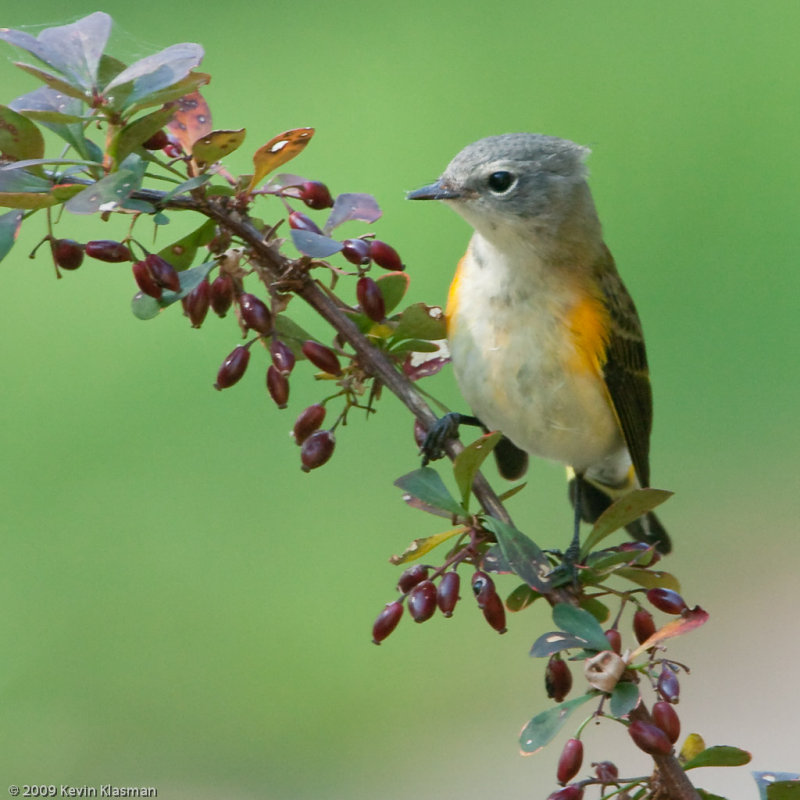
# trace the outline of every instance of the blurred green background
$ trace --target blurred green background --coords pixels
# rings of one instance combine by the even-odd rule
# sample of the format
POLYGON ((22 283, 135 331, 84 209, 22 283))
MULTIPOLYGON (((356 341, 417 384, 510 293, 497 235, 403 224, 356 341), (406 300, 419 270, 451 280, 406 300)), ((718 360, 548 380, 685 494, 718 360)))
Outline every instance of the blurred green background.
MULTIPOLYGON (((212 318, 197 332, 176 312, 144 324, 128 312, 133 286, 128 269, 92 261, 56 282, 47 257, 26 258, 44 228, 35 219, 0 268, 4 301, 0 318, 2 483, 0 613, 0 793, 11 783, 152 785, 163 798, 542 798, 552 790, 560 742, 528 760, 517 755, 516 733, 544 705, 541 663, 526 656, 531 640, 550 624, 544 607, 510 619, 510 634, 498 638, 465 597, 453 618, 416 626, 406 620, 380 649, 370 643, 370 625, 393 591, 398 570, 386 561, 412 538, 437 531, 437 520, 406 509, 391 481, 417 464, 408 420, 389 397, 374 420, 352 419, 328 468, 304 475, 289 433, 295 414, 320 395, 307 370, 297 370, 289 411, 277 412, 253 367, 240 386, 220 394, 210 389, 219 363, 238 340, 233 320, 212 318)), ((677 492, 662 513, 677 546, 664 567, 680 576, 687 600, 712 612, 708 627, 676 643, 670 652, 694 668, 683 681, 683 730, 754 750, 754 768, 800 771, 797 743, 798 468, 798 96, 800 8, 796 2, 505 2, 191 3, 111 0, 104 7, 117 21, 111 52, 129 62, 180 40, 201 42, 213 81, 205 91, 219 128, 248 128, 248 141, 228 166, 245 173, 252 150, 286 127, 316 126, 316 139, 290 168, 342 191, 371 191, 385 210, 373 231, 399 248, 413 278, 412 299, 443 303, 452 269, 468 238, 467 226, 447 209, 404 202, 404 192, 434 179, 460 147, 485 135, 526 130, 562 136, 592 146, 591 181, 609 244, 644 319, 655 389, 654 484, 677 492)), ((528 488, 510 504, 516 522, 546 545, 564 544, 571 524, 560 467, 537 461, 528 488)), ((5 4, 0 25, 37 31, 97 11, 95 2, 5 4)), ((630 756, 624 733, 586 732, 587 761, 619 757, 625 775, 646 768, 630 756)), ((733 798, 757 796, 745 768, 697 775, 704 787, 733 798)), ((65 217, 57 230, 78 240, 122 236, 121 226, 65 217)), ((36 86, 9 62, 20 54, 2 45, 3 103, 36 86)), ((461 407, 449 372, 430 384, 444 400, 461 407)))

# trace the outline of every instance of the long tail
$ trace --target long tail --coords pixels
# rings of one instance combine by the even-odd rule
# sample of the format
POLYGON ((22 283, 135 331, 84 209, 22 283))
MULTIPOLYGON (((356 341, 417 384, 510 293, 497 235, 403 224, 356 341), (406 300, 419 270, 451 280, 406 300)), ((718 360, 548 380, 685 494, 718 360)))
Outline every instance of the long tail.
MULTIPOLYGON (((570 501, 574 508, 576 489, 576 481, 581 480, 581 515, 584 521, 592 523, 610 506, 614 499, 602 490, 597 484, 590 482, 579 476, 574 476, 569 479, 568 488, 570 501)), ((672 548, 671 541, 664 527, 653 512, 649 512, 626 526, 626 531, 635 540, 654 544, 659 553, 668 554, 672 548)))

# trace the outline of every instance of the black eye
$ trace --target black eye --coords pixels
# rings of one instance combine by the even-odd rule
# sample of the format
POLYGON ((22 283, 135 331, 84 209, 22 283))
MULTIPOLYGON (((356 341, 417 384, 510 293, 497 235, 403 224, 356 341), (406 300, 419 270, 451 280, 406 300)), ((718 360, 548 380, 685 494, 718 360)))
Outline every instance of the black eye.
POLYGON ((499 171, 491 174, 488 179, 488 185, 491 191, 498 193, 502 193, 508 190, 514 183, 516 179, 514 175, 507 171, 499 171))

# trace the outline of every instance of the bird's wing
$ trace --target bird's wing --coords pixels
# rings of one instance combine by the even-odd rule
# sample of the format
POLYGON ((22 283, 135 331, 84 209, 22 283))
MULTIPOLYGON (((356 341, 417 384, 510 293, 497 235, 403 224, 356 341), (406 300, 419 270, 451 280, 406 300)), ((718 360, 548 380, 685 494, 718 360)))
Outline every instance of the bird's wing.
POLYGON ((604 246, 604 254, 595 267, 595 276, 602 290, 610 315, 609 337, 603 371, 603 375, 629 451, 637 477, 642 487, 649 487, 649 441, 652 423, 652 395, 642 328, 635 306, 616 269, 611 253, 604 246))

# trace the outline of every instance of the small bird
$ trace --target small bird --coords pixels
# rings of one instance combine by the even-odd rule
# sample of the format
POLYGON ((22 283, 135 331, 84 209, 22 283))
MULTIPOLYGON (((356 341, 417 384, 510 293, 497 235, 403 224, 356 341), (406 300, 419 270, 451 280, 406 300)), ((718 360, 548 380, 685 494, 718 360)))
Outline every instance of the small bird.
MULTIPOLYGON (((457 431, 458 422, 474 422, 505 434, 496 452, 500 471, 507 477, 517 477, 526 469, 528 453, 567 464, 570 497, 575 507, 575 530, 570 550, 573 563, 579 549, 578 531, 581 518, 591 523, 616 499, 636 488, 649 486, 649 442, 652 420, 652 398, 643 334, 639 317, 602 236, 601 226, 586 178, 588 149, 565 139, 538 134, 520 133, 488 137, 467 146, 453 159, 437 181, 407 194, 410 200, 441 200, 464 218, 475 230, 450 287, 446 309, 447 333, 454 372, 461 391, 476 416, 447 415, 429 436, 429 456, 441 455, 441 442, 457 431)), ((666 553, 672 548, 666 531, 651 511, 626 527, 631 536, 666 553)))

